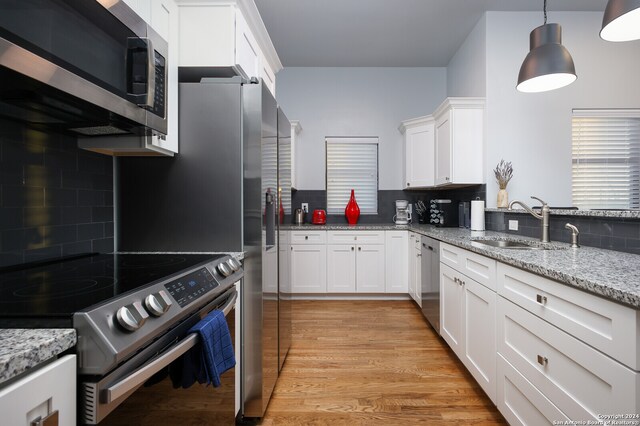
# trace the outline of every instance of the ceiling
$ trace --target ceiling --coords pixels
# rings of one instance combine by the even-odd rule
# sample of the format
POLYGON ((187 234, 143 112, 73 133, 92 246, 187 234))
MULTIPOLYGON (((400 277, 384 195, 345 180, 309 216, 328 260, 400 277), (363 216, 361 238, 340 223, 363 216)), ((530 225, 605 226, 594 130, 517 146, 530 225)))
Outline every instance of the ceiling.
MULTIPOLYGON (((284 67, 442 67, 446 65, 485 11, 540 11, 542 24, 542 0, 254 0, 284 67)), ((549 20, 553 22, 553 11, 604 11, 606 0, 550 0, 548 4, 549 20)))

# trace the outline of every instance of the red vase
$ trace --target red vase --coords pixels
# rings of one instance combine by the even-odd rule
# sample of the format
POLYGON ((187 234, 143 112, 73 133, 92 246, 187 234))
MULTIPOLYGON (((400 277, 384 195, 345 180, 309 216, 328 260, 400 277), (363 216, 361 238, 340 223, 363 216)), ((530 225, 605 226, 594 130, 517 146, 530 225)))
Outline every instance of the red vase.
POLYGON ((279 209, 279 223, 282 224, 284 223, 285 210, 284 209, 282 201, 282 199, 280 196, 279 209))
POLYGON ((349 201, 345 209, 345 215, 349 224, 351 225, 355 225, 359 218, 360 214, 360 210, 358 205, 355 199, 354 191, 352 188, 351 192, 351 196, 349 201))

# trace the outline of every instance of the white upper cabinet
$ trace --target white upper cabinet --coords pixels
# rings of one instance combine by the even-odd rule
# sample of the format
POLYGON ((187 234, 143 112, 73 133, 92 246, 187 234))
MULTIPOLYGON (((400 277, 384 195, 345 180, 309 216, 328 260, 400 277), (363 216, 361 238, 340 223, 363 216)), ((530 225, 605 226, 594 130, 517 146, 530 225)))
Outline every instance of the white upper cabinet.
POLYGON ((484 98, 447 98, 434 113, 435 123, 435 185, 456 185, 479 184, 483 183, 483 159, 484 121, 484 98))
POLYGON ((404 135, 405 172, 404 185, 404 189, 414 188, 429 187, 434 186, 434 120, 432 116, 425 116, 401 122, 399 129, 404 135))
POLYGON ((189 67, 218 67, 222 69, 218 76, 239 75, 246 78, 262 78, 269 89, 275 93, 275 74, 283 67, 253 1, 213 0, 176 0, 179 7, 180 25, 180 42, 179 65, 189 67))

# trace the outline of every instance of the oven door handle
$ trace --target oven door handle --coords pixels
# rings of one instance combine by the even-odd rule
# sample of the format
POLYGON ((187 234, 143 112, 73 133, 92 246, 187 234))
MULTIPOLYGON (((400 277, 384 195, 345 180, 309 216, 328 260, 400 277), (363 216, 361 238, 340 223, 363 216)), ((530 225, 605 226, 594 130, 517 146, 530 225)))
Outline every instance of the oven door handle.
MULTIPOLYGON (((110 403, 136 389, 159 371, 166 367, 196 345, 199 340, 199 336, 193 333, 152 361, 132 373, 122 380, 112 385, 105 390, 106 403, 110 403)), ((237 293, 234 293, 220 310, 227 316, 234 306, 237 299, 237 293)))

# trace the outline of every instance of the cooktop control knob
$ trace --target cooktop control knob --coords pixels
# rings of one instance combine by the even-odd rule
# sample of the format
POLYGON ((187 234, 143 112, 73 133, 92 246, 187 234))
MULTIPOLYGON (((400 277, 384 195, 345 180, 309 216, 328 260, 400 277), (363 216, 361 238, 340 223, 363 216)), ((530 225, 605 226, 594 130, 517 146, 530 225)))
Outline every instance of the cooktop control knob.
POLYGON ((231 275, 232 274, 232 270, 230 268, 226 263, 222 262, 217 265, 217 269, 220 274, 225 277, 227 277, 231 275))
POLYGON ((119 308, 116 313, 116 317, 118 324, 128 331, 134 331, 140 328, 146 321, 149 316, 139 301, 119 308))
POLYGON ((227 262, 228 264, 234 272, 238 272, 236 271, 240 270, 241 266, 240 262, 234 258, 230 258, 227 262))
POLYGON ((167 294, 163 289, 158 292, 150 295, 146 297, 144 303, 147 310, 154 316, 158 317, 162 316, 166 312, 167 312, 172 303, 167 294))

